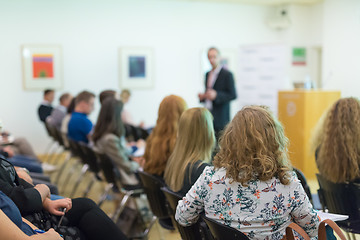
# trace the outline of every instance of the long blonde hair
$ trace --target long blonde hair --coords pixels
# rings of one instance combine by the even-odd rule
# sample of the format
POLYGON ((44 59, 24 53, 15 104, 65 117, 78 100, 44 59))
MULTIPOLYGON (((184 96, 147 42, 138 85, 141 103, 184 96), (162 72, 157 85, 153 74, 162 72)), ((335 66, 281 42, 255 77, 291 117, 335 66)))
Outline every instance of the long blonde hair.
POLYGON ((169 159, 165 170, 164 177, 166 183, 174 192, 180 191, 183 186, 185 172, 188 166, 194 164, 196 161, 201 160, 205 162, 210 162, 212 153, 215 143, 215 138, 213 126, 213 118, 210 112, 205 108, 191 108, 183 113, 179 121, 179 128, 178 135, 173 153, 172 154, 169 159))
POLYGON ((360 163, 360 103, 358 99, 352 97, 340 99, 332 105, 332 107, 325 113, 323 118, 319 122, 316 128, 312 142, 312 149, 318 149, 317 163, 320 173, 327 179, 336 183, 352 181, 360 177, 360 171, 359 167, 360 163))
POLYGON ((258 179, 262 181, 270 180, 274 176, 278 178, 284 185, 289 184, 289 171, 291 167, 288 161, 287 152, 288 141, 284 134, 284 130, 280 123, 272 115, 269 111, 262 107, 258 106, 249 106, 244 108, 236 114, 233 120, 229 123, 220 139, 220 149, 213 162, 216 169, 224 167, 226 170, 226 177, 243 185, 246 186, 249 180, 254 180, 258 179))
POLYGON ((144 170, 149 173, 161 176, 163 173, 166 166, 166 163, 172 152, 174 148, 175 143, 178 129, 178 122, 181 115, 186 109, 187 105, 184 99, 175 95, 171 95, 164 98, 160 104, 158 113, 158 117, 156 125, 146 142, 146 147, 144 156, 145 160, 144 170))

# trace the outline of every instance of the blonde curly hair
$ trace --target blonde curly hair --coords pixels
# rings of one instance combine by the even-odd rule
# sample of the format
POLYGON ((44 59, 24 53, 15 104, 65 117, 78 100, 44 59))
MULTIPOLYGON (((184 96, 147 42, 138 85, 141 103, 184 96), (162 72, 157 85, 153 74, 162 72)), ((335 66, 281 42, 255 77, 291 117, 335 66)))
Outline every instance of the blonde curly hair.
POLYGON ((312 141, 312 148, 313 150, 317 149, 317 163, 320 174, 330 181, 337 183, 341 183, 354 180, 360 177, 360 171, 359 167, 360 163, 360 101, 356 98, 351 97, 340 99, 334 103, 329 110, 325 113, 316 126, 314 135, 312 141))
POLYGON ((288 139, 285 137, 283 127, 273 116, 270 111, 263 107, 257 106, 248 106, 239 111, 231 122, 227 126, 219 140, 220 150, 215 157, 213 164, 217 168, 225 167, 226 171, 226 177, 240 183, 244 186, 247 186, 248 181, 258 179, 261 181, 265 181, 269 180, 275 176, 285 185, 289 184, 290 177, 289 172, 292 168, 288 161, 287 152, 288 139))

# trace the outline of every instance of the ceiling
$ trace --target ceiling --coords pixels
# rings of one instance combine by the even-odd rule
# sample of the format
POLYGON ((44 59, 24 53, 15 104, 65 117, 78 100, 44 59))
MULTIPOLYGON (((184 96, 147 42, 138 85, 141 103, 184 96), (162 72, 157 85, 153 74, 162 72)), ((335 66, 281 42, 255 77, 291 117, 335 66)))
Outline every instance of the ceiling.
POLYGON ((293 4, 306 5, 319 3, 324 1, 322 0, 179 0, 182 1, 188 1, 197 2, 201 1, 206 2, 226 2, 242 4, 247 4, 266 5, 276 5, 289 4, 293 4))

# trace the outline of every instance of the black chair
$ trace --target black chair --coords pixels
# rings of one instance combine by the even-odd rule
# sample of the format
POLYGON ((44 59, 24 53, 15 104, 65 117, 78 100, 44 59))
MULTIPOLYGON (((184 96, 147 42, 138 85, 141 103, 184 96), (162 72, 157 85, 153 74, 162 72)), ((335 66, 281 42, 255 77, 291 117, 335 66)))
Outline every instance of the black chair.
POLYGON ((340 227, 348 233, 356 234, 360 234, 360 183, 334 183, 328 180, 321 175, 316 173, 320 188, 318 191, 321 202, 325 211, 326 208, 331 213, 343 214, 344 215, 349 215, 349 218, 347 220, 336 222, 340 227))
POLYGON ((130 198, 139 197, 144 191, 141 185, 132 186, 126 185, 121 182, 121 176, 118 169, 114 164, 112 160, 105 154, 99 153, 95 153, 99 160, 99 165, 105 179, 108 184, 106 185, 104 193, 101 196, 97 205, 101 206, 108 196, 111 190, 114 194, 119 194, 123 195, 119 207, 115 211, 112 218, 115 222, 117 220, 124 209, 126 205, 130 198))
POLYGON ((311 193, 310 188, 303 173, 298 169, 297 168, 293 168, 293 169, 301 183, 311 203, 313 204, 312 196, 311 193))
POLYGON ((175 193, 166 187, 162 187, 161 189, 165 195, 170 207, 169 212, 173 220, 176 224, 176 226, 183 240, 191 240, 208 239, 212 239, 212 237, 208 230, 206 226, 204 226, 205 223, 200 220, 195 224, 187 227, 185 227, 177 223, 175 219, 175 214, 177 205, 179 200, 183 199, 182 198, 179 194, 175 193))
POLYGON ((100 168, 98 161, 97 155, 95 153, 92 148, 90 148, 87 144, 80 142, 76 142, 78 148, 80 152, 81 150, 80 157, 84 166, 82 174, 79 177, 75 184, 71 194, 70 195, 71 198, 75 193, 81 181, 85 175, 89 171, 93 174, 92 179, 89 183, 88 187, 84 190, 83 197, 86 197, 93 185, 95 181, 102 181, 101 177, 99 176, 100 168))
POLYGON ((156 217, 159 221, 159 224, 163 227, 170 230, 175 230, 170 221, 171 217, 169 213, 166 199, 164 194, 161 189, 164 185, 163 180, 159 178, 143 171, 138 171, 139 175, 150 206, 151 211, 156 217))
POLYGON ((243 233, 235 229, 236 228, 229 227, 219 222, 202 215, 201 217, 205 222, 209 228, 215 240, 226 240, 230 239, 245 240, 249 240, 249 238, 243 233))

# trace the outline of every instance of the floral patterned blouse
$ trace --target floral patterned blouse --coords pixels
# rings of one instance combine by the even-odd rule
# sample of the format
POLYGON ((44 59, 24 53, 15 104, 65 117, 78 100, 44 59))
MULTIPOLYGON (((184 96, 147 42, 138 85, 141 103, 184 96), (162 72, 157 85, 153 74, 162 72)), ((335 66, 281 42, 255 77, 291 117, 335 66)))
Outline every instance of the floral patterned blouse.
POLYGON ((292 172, 289 185, 283 185, 277 177, 265 182, 258 180, 252 180, 248 182, 248 186, 244 187, 237 182, 230 183, 228 178, 226 178, 226 170, 223 168, 215 170, 214 167, 206 167, 201 175, 183 199, 179 201, 176 212, 175 218, 181 225, 186 226, 190 225, 196 222, 200 213, 205 209, 205 216, 221 222, 228 226, 235 228, 241 231, 251 239, 283 239, 286 227, 293 221, 300 225, 312 238, 316 236, 319 223, 319 219, 316 212, 313 208, 300 182, 296 176, 295 172, 292 172))

